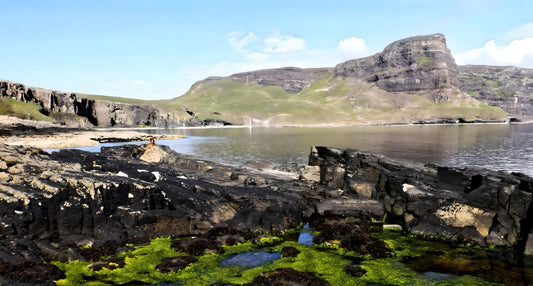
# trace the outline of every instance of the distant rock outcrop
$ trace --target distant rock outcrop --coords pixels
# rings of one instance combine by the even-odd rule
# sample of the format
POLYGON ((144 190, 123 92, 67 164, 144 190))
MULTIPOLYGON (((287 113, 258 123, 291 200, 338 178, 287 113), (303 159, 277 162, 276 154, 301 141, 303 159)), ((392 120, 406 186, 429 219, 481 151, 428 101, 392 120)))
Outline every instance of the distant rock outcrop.
POLYGON ((146 103, 133 104, 116 102, 104 100, 96 100, 87 98, 74 93, 69 93, 38 88, 28 87, 22 84, 8 81, 0 81, 0 97, 9 97, 21 102, 33 102, 41 106, 41 112, 45 115, 49 115, 61 124, 78 127, 93 126, 101 126, 132 127, 147 126, 166 127, 190 125, 200 125, 201 123, 196 116, 184 110, 179 111, 164 107, 146 103))
POLYGON ((454 88, 458 83, 457 66, 447 46, 445 37, 441 34, 412 37, 394 42, 386 47, 382 52, 366 58, 353 60, 335 66, 335 76, 363 78, 370 82, 376 82, 377 86, 389 92, 403 92, 436 91, 445 88, 454 88))
POLYGON ((284 67, 286 68, 273 69, 269 69, 252 72, 246 72, 230 75, 231 79, 248 85, 265 86, 279 86, 288 93, 297 93, 301 91, 312 83, 318 80, 330 77, 333 69, 329 68, 304 69, 293 67, 284 67))
POLYGON ((492 105, 500 107, 510 114, 517 117, 528 116, 533 116, 533 69, 527 69, 508 66, 498 66, 468 65, 459 67, 461 89, 465 91, 473 97, 482 102, 492 105))
POLYGON ((352 60, 335 66, 335 76, 363 78, 368 82, 375 82, 379 88, 392 93, 402 92, 424 94, 430 95, 435 103, 451 102, 464 99, 466 95, 453 91, 459 84, 458 67, 446 44, 446 37, 441 34, 412 37, 396 41, 387 46, 382 52, 366 58, 352 60))

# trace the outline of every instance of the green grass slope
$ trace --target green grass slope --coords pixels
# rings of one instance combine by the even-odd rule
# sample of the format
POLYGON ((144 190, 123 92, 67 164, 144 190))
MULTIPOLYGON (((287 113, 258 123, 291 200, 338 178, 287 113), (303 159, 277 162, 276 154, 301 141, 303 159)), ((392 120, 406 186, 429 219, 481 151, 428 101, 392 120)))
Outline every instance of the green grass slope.
POLYGON ((95 100, 103 100, 112 102, 116 102, 130 104, 153 104, 158 105, 159 101, 155 100, 146 100, 130 98, 99 95, 77 93, 75 94, 79 97, 95 100))
POLYGON ((499 108, 485 105, 458 90, 443 90, 447 97, 454 99, 443 103, 436 103, 432 96, 427 94, 389 93, 377 87, 372 83, 352 78, 331 77, 313 83, 297 94, 286 93, 282 88, 274 86, 263 87, 247 85, 227 78, 213 79, 198 82, 184 95, 164 104, 176 108, 183 106, 193 111, 202 119, 210 118, 223 120, 238 124, 248 124, 251 117, 256 125, 366 124, 436 122, 443 119, 450 120, 458 119, 491 121, 506 119, 506 113, 499 108))
POLYGON ((28 119, 40 121, 47 121, 51 122, 53 119, 45 115, 40 112, 41 106, 37 104, 33 103, 26 103, 20 102, 12 98, 0 97, 0 115, 5 115, 19 118, 24 119, 28 119))

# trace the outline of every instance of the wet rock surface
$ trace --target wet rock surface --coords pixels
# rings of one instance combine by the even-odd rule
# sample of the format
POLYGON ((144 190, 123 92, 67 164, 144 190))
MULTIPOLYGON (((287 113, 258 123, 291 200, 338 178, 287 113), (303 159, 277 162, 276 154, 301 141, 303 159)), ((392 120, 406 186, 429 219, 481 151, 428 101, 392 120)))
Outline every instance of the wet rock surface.
POLYGON ((251 283, 243 284, 249 286, 257 286, 278 285, 282 286, 297 285, 301 286, 308 285, 324 286, 328 286, 331 284, 323 279, 319 278, 314 274, 310 272, 297 271, 291 268, 278 268, 278 269, 268 272, 263 273, 259 276, 254 279, 251 283))
POLYGON ((164 258, 159 265, 156 266, 156 269, 163 273, 174 272, 178 271, 184 268, 193 263, 195 263, 198 261, 195 257, 189 256, 180 256, 178 257, 174 257, 164 258))
MULTIPOLYGON (((145 244, 155 237, 197 236, 179 242, 172 247, 193 255, 219 252, 222 245, 231 245, 257 239, 255 233, 280 233, 307 221, 320 232, 315 243, 336 243, 345 250, 378 258, 394 255, 387 245, 371 236, 366 222, 370 219, 383 219, 386 213, 388 222, 400 225, 406 231, 424 236, 438 236, 484 245, 490 244, 513 247, 520 253, 532 254, 532 179, 522 174, 510 174, 473 169, 459 169, 395 160, 351 150, 315 147, 310 157, 310 164, 319 167, 319 181, 297 179, 293 176, 212 162, 177 153, 164 146, 145 146, 127 145, 105 148, 98 154, 76 150, 64 150, 50 154, 36 148, 0 145, 0 261, 5 268, 30 262, 40 266, 43 261, 96 260, 102 257, 110 257, 134 244, 145 244)), ((41 278, 28 272, 24 279, 14 274, 7 278, 41 284, 41 278)), ((112 267, 121 263, 105 262, 100 267, 112 267)), ((178 261, 169 261, 170 267, 180 267, 178 261)))
POLYGON ((529 255, 533 253, 532 229, 533 225, 533 179, 523 174, 498 172, 483 169, 469 168, 460 169, 392 159, 377 155, 360 153, 355 150, 346 150, 324 147, 315 147, 310 156, 310 165, 320 166, 321 184, 341 189, 345 193, 358 197, 382 202, 388 222, 401 225, 405 231, 425 237, 440 237, 474 244, 513 247, 520 253, 524 252, 529 255), (362 189, 370 189, 370 192, 361 192, 362 189))
POLYGON ((282 257, 297 257, 300 252, 299 250, 293 247, 284 247, 283 249, 282 247, 281 253, 282 257))
POLYGON ((354 277, 360 277, 366 274, 367 271, 361 267, 360 266, 348 265, 344 267, 344 271, 350 275, 354 277))
POLYGON ((352 251, 359 255, 370 255, 375 258, 382 258, 394 256, 393 250, 384 242, 374 237, 370 233, 370 228, 368 223, 363 220, 348 220, 335 216, 333 217, 321 217, 311 222, 311 226, 321 233, 313 238, 313 243, 318 244, 337 244, 345 251, 352 251))
POLYGON ((233 245, 253 238, 252 231, 279 233, 299 225, 303 218, 311 214, 316 200, 309 188, 293 179, 240 167, 210 162, 177 153, 164 146, 138 146, 128 145, 110 148, 103 148, 101 153, 93 153, 76 150, 65 150, 50 154, 34 148, 2 145, 0 149, 0 175, 3 179, 0 183, 0 262, 15 263, 30 261, 73 260, 94 260, 100 257, 111 256, 124 249, 127 244, 143 244, 155 237, 201 235, 210 248, 202 248, 202 244, 196 241, 187 246, 190 253, 209 251, 218 251, 217 245, 233 245), (150 153, 157 156, 142 157, 150 153))
POLYGON ((39 283, 42 285, 56 285, 51 281, 66 278, 62 271, 54 265, 33 261, 24 261, 19 263, 0 262, 0 285, 20 285, 24 283, 39 283))
POLYGON ((111 270, 119 268, 123 268, 125 265, 125 258, 121 257, 113 257, 115 258, 110 258, 103 261, 99 261, 95 262, 89 266, 89 270, 90 269, 94 271, 99 271, 103 269, 104 268, 111 270))

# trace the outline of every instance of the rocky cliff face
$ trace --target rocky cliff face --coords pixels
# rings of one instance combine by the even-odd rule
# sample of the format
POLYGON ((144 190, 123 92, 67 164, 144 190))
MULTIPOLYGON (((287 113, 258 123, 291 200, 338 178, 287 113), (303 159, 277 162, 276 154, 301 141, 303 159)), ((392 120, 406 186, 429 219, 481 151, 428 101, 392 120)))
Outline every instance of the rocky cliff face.
POLYGON ((460 87, 473 97, 490 105, 499 106, 507 112, 517 117, 528 116, 533 116, 533 69, 527 69, 508 66, 480 66, 468 65, 459 67, 460 78, 460 87))
POLYGON ((238 73, 230 76, 231 79, 248 85, 265 86, 278 86, 284 89, 288 93, 298 93, 313 82, 330 77, 332 74, 332 68, 303 69, 294 67, 284 67, 286 68, 259 70, 261 71, 238 73))
POLYGON ((21 102, 33 102, 41 106, 41 113, 48 115, 53 115, 52 118, 56 118, 58 122, 64 125, 76 126, 94 126, 139 127, 140 125, 161 127, 165 127, 191 125, 199 125, 200 121, 192 114, 184 110, 178 111, 163 107, 150 104, 132 104, 90 99, 71 93, 28 87, 22 84, 8 81, 0 81, 0 96, 5 97, 9 97, 21 102))
POLYGON ((335 68, 335 76, 363 78, 370 82, 374 82, 381 88, 389 92, 407 92, 430 91, 446 88, 452 88, 457 85, 458 79, 457 66, 446 45, 446 40, 443 34, 433 34, 435 35, 420 36, 404 39, 394 42, 386 47, 383 52, 367 58, 354 60, 339 64, 335 68))

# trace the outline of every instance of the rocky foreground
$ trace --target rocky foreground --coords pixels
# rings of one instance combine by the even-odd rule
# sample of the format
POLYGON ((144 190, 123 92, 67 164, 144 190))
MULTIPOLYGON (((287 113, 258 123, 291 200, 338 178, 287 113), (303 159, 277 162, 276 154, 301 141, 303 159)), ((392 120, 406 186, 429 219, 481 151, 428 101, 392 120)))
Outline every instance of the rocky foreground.
POLYGON ((494 245, 508 247, 520 254, 533 255, 533 179, 521 174, 511 174, 473 169, 459 169, 390 159, 374 155, 325 147, 312 148, 310 165, 302 169, 298 175, 210 162, 196 157, 177 153, 164 146, 154 145, 137 146, 129 145, 105 148, 98 154, 76 150, 63 150, 49 154, 37 148, 0 144, 0 274, 4 282, 50 283, 62 277, 47 261, 88 260, 115 254, 129 244, 143 244, 156 237, 201 235, 222 227, 265 233, 277 233, 297 226, 302 222, 330 216, 383 219, 399 225, 406 231, 424 236, 437 236, 483 246, 494 245))

